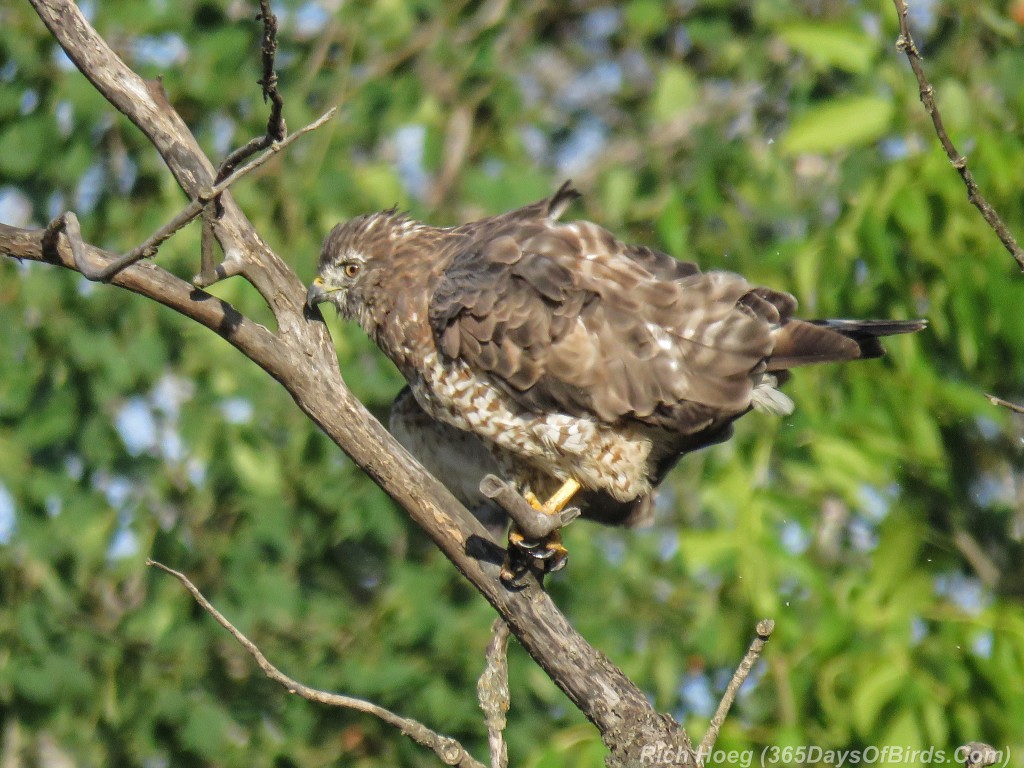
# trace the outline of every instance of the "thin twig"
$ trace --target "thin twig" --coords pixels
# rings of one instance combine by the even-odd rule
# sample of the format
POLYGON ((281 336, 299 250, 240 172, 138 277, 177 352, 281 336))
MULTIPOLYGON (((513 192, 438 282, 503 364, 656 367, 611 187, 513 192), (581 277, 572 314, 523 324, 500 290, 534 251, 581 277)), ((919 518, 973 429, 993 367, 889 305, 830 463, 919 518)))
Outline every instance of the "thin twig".
POLYGON ((463 768, 486 768, 470 756, 459 742, 449 737, 438 734, 417 721, 400 716, 378 705, 356 698, 311 688, 294 680, 281 672, 269 661, 254 643, 250 640, 213 606, 184 574, 158 562, 147 558, 146 563, 176 578, 186 589, 200 606, 231 634, 254 660, 267 677, 285 687, 288 691, 310 701, 335 707, 351 709, 376 716, 384 722, 395 727, 421 745, 430 749, 446 764, 463 768))
POLYGON ((960 747, 957 751, 964 756, 964 768, 986 768, 993 765, 1004 763, 1004 753, 985 743, 979 742, 971 742, 960 747))
POLYGON ((261 49, 263 73, 259 82, 263 92, 264 101, 271 101, 271 112, 268 118, 266 134, 276 141, 283 139, 287 132, 283 114, 283 98, 278 90, 278 76, 275 69, 275 59, 278 46, 277 37, 277 16, 272 12, 269 0, 260 0, 260 17, 264 25, 264 29, 261 49))
POLYGON ((271 10, 269 0, 260 0, 260 12, 257 18, 263 22, 263 32, 261 48, 262 58, 262 76, 258 82, 261 87, 264 100, 272 102, 265 135, 252 139, 243 146, 231 152, 218 169, 215 182, 227 177, 239 163, 275 142, 283 140, 287 132, 283 114, 283 98, 277 89, 278 77, 274 66, 277 49, 277 17, 271 10))
POLYGON ((993 405, 1003 407, 1015 413, 1024 414, 1024 405, 1021 405, 1011 402, 988 393, 984 394, 993 405))
POLYGON ((88 263, 82 255, 82 250, 74 241, 82 241, 77 219, 72 212, 67 212, 50 223, 47 228, 47 237, 51 239, 62 230, 71 242, 72 251, 75 256, 76 267, 88 280, 107 282, 120 271, 140 260, 155 255, 160 245, 200 215, 208 203, 243 177, 260 166, 301 136, 321 126, 337 112, 336 106, 313 122, 283 139, 270 145, 266 152, 243 166, 209 189, 203 191, 169 222, 135 248, 100 267, 88 263))
POLYGON ((757 636, 752 642, 729 683, 698 749, 699 764, 703 765, 708 755, 710 755, 718 738, 719 732, 729 712, 739 690, 749 675, 768 641, 774 629, 775 623, 773 619, 765 619, 757 623, 756 630, 757 636))
POLYGON ((907 0, 893 0, 898 15, 900 32, 896 47, 905 53, 919 85, 920 98, 933 123, 936 134, 950 162, 959 173, 967 189, 969 201, 978 209, 985 220, 998 236, 1007 250, 1015 260, 1022 271, 1024 271, 1024 252, 995 210, 982 195, 968 167, 967 160, 956 148, 946 132, 935 98, 934 88, 927 79, 922 66, 922 58, 909 29, 907 0))
POLYGON ((507 649, 510 632, 508 626, 502 618, 498 616, 492 624, 492 638, 487 648, 485 668, 478 681, 478 699, 485 716, 485 722, 487 726, 491 768, 507 768, 508 764, 507 746, 504 740, 504 731, 507 720, 506 716, 510 705, 510 696, 508 678, 507 649))

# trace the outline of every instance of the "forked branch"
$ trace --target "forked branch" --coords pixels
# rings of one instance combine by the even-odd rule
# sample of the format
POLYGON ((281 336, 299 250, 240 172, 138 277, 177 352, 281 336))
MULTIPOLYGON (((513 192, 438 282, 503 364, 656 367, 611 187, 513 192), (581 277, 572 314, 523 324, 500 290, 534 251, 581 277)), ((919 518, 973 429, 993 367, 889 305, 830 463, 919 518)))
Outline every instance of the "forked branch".
MULTIPOLYGON (((499 579, 500 564, 479 554, 496 548, 482 525, 393 439, 344 385, 333 344, 323 323, 304 316, 305 286, 298 276, 270 249, 226 191, 221 192, 222 214, 210 219, 210 233, 230 259, 245 263, 244 275, 268 302, 278 324, 275 333, 241 315, 235 308, 150 263, 136 263, 113 275, 111 282, 165 304, 219 333, 285 387, 300 408, 411 516, 459 570, 492 605, 524 648, 599 730, 610 751, 609 766, 634 764, 651 746, 686 757, 686 764, 693 764, 692 748, 684 731, 670 717, 656 712, 640 689, 581 636, 532 577, 519 592, 508 591, 499 579)), ((128 117, 150 139, 189 198, 195 200, 215 186, 215 169, 157 84, 144 81, 119 58, 70 0, 29 0, 56 39, 101 94, 128 117)), ((105 264, 116 256, 69 236, 67 229, 27 230, 0 225, 0 254, 52 263, 80 271, 82 264, 105 264)))
MULTIPOLYGON (((260 166, 301 136, 319 127, 336 114, 338 108, 332 108, 318 119, 280 141, 271 144, 266 152, 211 187, 203 191, 169 222, 131 251, 108 260, 101 266, 93 264, 85 257, 79 222, 73 212, 66 212, 52 221, 47 227, 46 236, 48 245, 60 233, 64 233, 69 239, 77 268, 83 276, 92 281, 107 282, 120 271, 142 259, 155 256, 160 246, 188 224, 200 216, 208 204, 243 177, 260 166)), ((205 288, 209 283, 200 285, 197 277, 196 284, 205 288)))

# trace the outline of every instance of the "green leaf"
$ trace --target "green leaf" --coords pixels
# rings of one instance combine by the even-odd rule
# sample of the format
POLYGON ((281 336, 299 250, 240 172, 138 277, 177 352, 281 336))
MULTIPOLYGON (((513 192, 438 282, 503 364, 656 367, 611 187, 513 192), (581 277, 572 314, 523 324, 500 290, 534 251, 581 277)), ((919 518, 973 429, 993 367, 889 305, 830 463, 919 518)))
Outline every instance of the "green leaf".
POLYGON ((9 179, 26 180, 32 177, 38 170, 46 148, 52 140, 52 122, 43 120, 36 114, 13 123, 0 132, 0 178, 9 179))
POLYGON ((669 121, 678 115, 691 109, 696 101, 697 87, 692 71, 680 65, 668 64, 661 70, 655 90, 652 107, 652 113, 655 120, 659 122, 669 121))
POLYGON ((887 658, 885 664, 879 664, 861 677, 852 693, 850 701, 854 723, 858 732, 862 734, 873 733, 884 707, 906 686, 907 668, 896 659, 887 658))
POLYGON ((623 222, 636 194, 637 183, 635 174, 626 168, 611 169, 604 180, 602 200, 604 213, 608 220, 607 226, 623 222))
POLYGON ((805 56, 820 67, 832 67, 856 74, 863 74, 869 70, 878 49, 877 45, 867 36, 853 30, 832 24, 795 23, 782 28, 779 33, 789 47, 805 56))
POLYGON ((663 29, 665 21, 665 10, 661 0, 634 0, 626 5, 625 16, 626 24, 632 31, 644 36, 658 33, 663 29))
POLYGON ((254 493, 264 496, 276 495, 280 493, 282 480, 279 467, 271 456, 262 455, 247 444, 239 442, 232 444, 231 449, 232 466, 242 484, 249 487, 254 493))
POLYGON ((213 756, 222 753, 231 735, 231 730, 237 728, 223 707, 203 698, 193 704, 181 733, 183 742, 197 752, 205 756, 213 756))
POLYGON ((795 120, 782 139, 782 150, 789 154, 797 154, 838 151, 880 139, 890 127, 893 115, 892 99, 878 96, 854 96, 817 104, 795 120))

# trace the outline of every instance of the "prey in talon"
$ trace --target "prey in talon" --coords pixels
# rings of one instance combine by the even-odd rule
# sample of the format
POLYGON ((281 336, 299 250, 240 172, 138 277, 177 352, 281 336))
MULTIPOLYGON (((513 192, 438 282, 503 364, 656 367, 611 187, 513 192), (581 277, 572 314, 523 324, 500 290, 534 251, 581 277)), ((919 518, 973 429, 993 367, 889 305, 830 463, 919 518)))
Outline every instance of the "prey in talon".
POLYGON ((553 196, 510 212, 453 227, 434 227, 392 210, 360 216, 335 227, 325 241, 306 305, 332 303, 343 317, 356 320, 405 377, 408 386, 392 409, 392 430, 414 455, 496 530, 508 512, 514 519, 502 578, 512 586, 531 567, 542 573, 563 567, 567 556, 557 527, 541 537, 530 536, 514 512, 479 493, 479 482, 490 473, 502 479, 544 516, 558 516, 566 506, 581 508, 583 516, 612 524, 635 524, 649 518, 655 490, 682 455, 730 438, 733 421, 754 409, 784 417, 795 407, 781 389, 792 369, 806 365, 883 356, 880 337, 917 331, 926 326, 923 320, 798 319, 796 299, 788 293, 751 283, 733 272, 709 271, 646 246, 626 244, 595 222, 560 220, 578 194, 567 182, 553 196))

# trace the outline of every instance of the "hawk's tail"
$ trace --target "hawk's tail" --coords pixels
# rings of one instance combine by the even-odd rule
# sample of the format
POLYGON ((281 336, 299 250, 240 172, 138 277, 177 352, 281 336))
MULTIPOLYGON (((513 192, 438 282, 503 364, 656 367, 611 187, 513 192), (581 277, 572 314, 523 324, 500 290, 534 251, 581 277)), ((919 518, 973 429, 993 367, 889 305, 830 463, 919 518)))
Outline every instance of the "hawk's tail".
POLYGON ((791 319, 780 327, 777 333, 773 352, 767 364, 767 371, 782 371, 810 364, 882 357, 886 353, 879 339, 886 336, 916 332, 926 327, 927 320, 858 320, 836 319, 807 321, 791 319))

